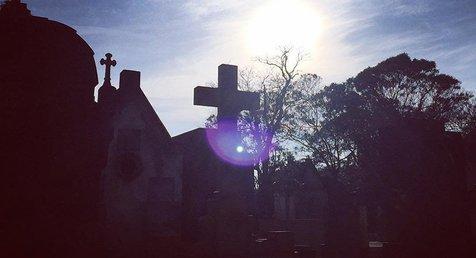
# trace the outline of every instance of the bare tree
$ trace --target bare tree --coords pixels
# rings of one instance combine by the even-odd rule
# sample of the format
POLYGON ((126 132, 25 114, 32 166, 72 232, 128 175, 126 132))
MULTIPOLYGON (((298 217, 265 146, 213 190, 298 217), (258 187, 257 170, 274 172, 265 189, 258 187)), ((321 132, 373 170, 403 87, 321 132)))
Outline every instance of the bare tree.
MULTIPOLYGON (((255 167, 257 174, 258 195, 259 207, 263 208, 265 215, 271 215, 273 208, 273 174, 280 165, 287 164, 281 158, 289 145, 291 138, 286 136, 299 106, 310 99, 299 98, 316 92, 321 78, 311 74, 301 74, 299 69, 306 56, 290 48, 281 48, 277 56, 257 58, 256 61, 264 66, 266 72, 257 72, 251 68, 240 71, 239 84, 240 89, 250 91, 260 92, 260 108, 257 110, 245 111, 241 113, 238 125, 248 149, 256 154, 255 167)), ((216 122, 216 117, 210 117, 207 121, 207 126, 212 126, 216 122)))
POLYGON ((302 78, 300 74, 299 68, 306 56, 301 53, 296 53, 290 48, 281 48, 278 55, 271 57, 257 58, 256 60, 270 69, 270 72, 260 76, 251 76, 247 74, 248 79, 242 78, 242 86, 247 88, 256 90, 260 93, 261 99, 260 110, 246 112, 243 117, 243 130, 246 134, 251 136, 255 149, 266 155, 259 155, 259 160, 256 161, 256 170, 258 173, 258 178, 259 192, 258 197, 259 207, 263 208, 264 215, 272 215, 273 197, 272 189, 274 168, 272 167, 273 156, 278 156, 279 152, 283 151, 283 143, 287 140, 283 133, 284 126, 293 115, 294 107, 298 102, 295 92, 300 85, 299 82, 302 78), (249 78, 254 78, 254 80, 249 80, 249 78))

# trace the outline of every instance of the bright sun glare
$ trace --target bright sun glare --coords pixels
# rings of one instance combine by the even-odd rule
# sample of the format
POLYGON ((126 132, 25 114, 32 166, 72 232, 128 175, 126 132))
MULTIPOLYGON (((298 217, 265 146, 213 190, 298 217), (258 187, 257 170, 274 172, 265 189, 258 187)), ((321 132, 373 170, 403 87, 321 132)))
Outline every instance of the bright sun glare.
POLYGON ((305 51, 309 51, 317 44, 317 40, 321 27, 321 22, 315 8, 302 0, 272 0, 257 9, 254 13, 248 26, 247 44, 250 52, 254 55, 262 55, 274 50, 278 47, 285 46, 289 46, 299 48, 305 51))
POLYGON ((240 146, 238 146, 237 145, 236 150, 238 153, 242 153, 244 151, 244 147, 240 146))

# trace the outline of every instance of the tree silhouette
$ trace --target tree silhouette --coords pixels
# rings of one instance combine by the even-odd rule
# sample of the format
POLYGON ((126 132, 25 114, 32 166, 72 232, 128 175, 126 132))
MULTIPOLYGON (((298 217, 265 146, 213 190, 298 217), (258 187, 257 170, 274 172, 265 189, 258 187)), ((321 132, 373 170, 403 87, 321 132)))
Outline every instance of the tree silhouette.
POLYGON ((445 74, 441 74, 437 68, 435 62, 422 59, 412 59, 405 53, 385 60, 374 67, 365 69, 354 78, 349 80, 350 86, 355 88, 368 103, 377 108, 385 105, 389 105, 393 107, 402 115, 412 115, 434 120, 440 121, 452 129, 461 129, 453 127, 458 124, 458 121, 466 117, 466 113, 472 94, 462 89, 460 82, 453 77, 445 74))
MULTIPOLYGON (((264 216, 271 216, 273 211, 273 173, 282 161, 286 147, 283 142, 288 140, 283 134, 285 125, 294 115, 295 107, 299 101, 296 92, 301 91, 305 80, 313 79, 319 81, 318 76, 312 77, 301 75, 299 69, 304 59, 304 55, 289 48, 281 48, 278 55, 269 57, 258 58, 255 60, 264 65, 267 70, 262 73, 258 73, 251 69, 246 69, 240 72, 239 83, 240 90, 255 91, 260 93, 260 109, 242 112, 238 124, 239 129, 244 137, 244 143, 250 152, 261 153, 266 155, 256 155, 255 168, 257 172, 258 198, 258 205, 261 209, 260 213, 264 216)), ((213 127, 216 122, 216 116, 210 116, 206 122, 206 127, 213 127)))
POLYGON ((316 163, 337 170, 343 167, 358 164, 366 150, 370 150, 372 145, 377 144, 376 140, 383 129, 393 125, 403 118, 411 118, 432 121, 443 124, 448 129, 461 131, 472 123, 467 119, 474 107, 471 103, 472 94, 462 89, 459 81, 452 77, 444 74, 440 74, 434 61, 412 59, 406 54, 401 54, 383 61, 376 66, 366 69, 344 83, 329 85, 321 92, 304 97, 310 101, 305 101, 296 108, 296 117, 290 127, 288 135, 312 154, 316 163))
MULTIPOLYGON (((388 238, 405 243, 413 253, 441 255, 449 250, 448 246, 457 247, 457 241, 464 242, 465 237, 464 222, 458 223, 454 221, 465 221, 463 204, 464 196, 462 173, 464 172, 464 157, 459 146, 461 140, 455 135, 449 134, 448 130, 463 130, 462 125, 468 125, 468 115, 472 108, 470 93, 462 89, 459 81, 450 76, 438 72, 435 62, 424 60, 410 59, 406 53, 385 60, 374 67, 367 68, 356 76, 341 84, 333 84, 325 88, 317 97, 316 105, 323 110, 322 128, 329 126, 335 134, 349 143, 347 151, 352 159, 352 164, 360 173, 360 194, 370 206, 383 208, 385 215, 388 219, 388 238), (449 242, 445 232, 452 232, 454 238, 449 242), (431 223, 437 223, 440 227, 431 227, 431 223), (441 212, 451 207, 452 211, 441 212)), ((334 153, 339 146, 335 145, 334 153)))

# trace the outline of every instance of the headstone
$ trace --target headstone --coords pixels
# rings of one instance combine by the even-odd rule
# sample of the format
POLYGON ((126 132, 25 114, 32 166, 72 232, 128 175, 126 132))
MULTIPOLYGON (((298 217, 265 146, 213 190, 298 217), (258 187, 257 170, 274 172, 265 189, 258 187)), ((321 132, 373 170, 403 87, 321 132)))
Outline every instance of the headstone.
POLYGON ((250 247, 252 242, 253 222, 253 217, 246 214, 246 207, 239 207, 244 203, 238 200, 232 195, 222 195, 219 193, 215 193, 216 196, 208 202, 208 214, 201 218, 201 233, 202 239, 208 239, 208 246, 212 246, 215 252, 218 257, 248 257, 250 252, 250 247))
POLYGON ((367 211, 367 207, 363 205, 359 205, 361 206, 358 206, 358 212, 359 218, 358 223, 359 221, 360 238, 359 238, 361 243, 360 243, 362 250, 362 252, 366 252, 369 246, 368 229, 367 211))
POLYGON ((236 131, 237 119, 239 113, 243 110, 251 110, 259 108, 259 93, 238 91, 238 66, 223 64, 218 67, 218 88, 210 88, 198 86, 194 90, 194 104, 197 105, 218 107, 218 113, 217 118, 219 128, 224 126, 223 122, 227 121, 232 128, 228 128, 236 131))
MULTIPOLYGON (((194 101, 194 105, 216 106, 218 109, 217 123, 218 121, 218 130, 215 135, 219 138, 222 134, 226 137, 231 138, 238 134, 237 129, 237 120, 240 111, 247 109, 255 109, 259 107, 259 93, 238 91, 238 66, 222 64, 218 68, 218 88, 195 87, 195 91, 194 101)), ((250 168, 241 168, 225 161, 220 168, 226 174, 223 178, 224 185, 221 186, 221 192, 235 193, 237 198, 245 197, 251 189, 249 183, 253 182, 250 168), (248 180, 243 180, 243 175, 249 178, 248 180)), ((235 152, 236 145, 240 143, 225 145, 225 148, 231 148, 230 152, 235 152)), ((224 142, 234 141, 236 139, 230 139, 224 142)), ((218 150, 214 149, 215 153, 218 150)), ((220 155, 220 153, 215 154, 220 155)))
POLYGON ((294 245, 293 257, 298 258, 315 258, 316 256, 316 252, 314 249, 307 245, 296 245, 295 247, 294 245))
POLYGON ((200 241, 204 239, 212 239, 213 243, 207 245, 212 246, 217 246, 217 251, 222 258, 230 254, 246 255, 251 243, 251 232, 252 222, 249 217, 254 184, 251 166, 241 167, 223 158, 210 143, 209 138, 210 133, 224 138, 227 142, 225 148, 237 148, 233 144, 235 140, 239 140, 237 128, 237 120, 239 112, 245 109, 252 109, 259 106, 259 94, 239 91, 237 83, 237 67, 232 65, 220 65, 218 69, 218 88, 195 87, 194 104, 218 107, 218 129, 198 129, 175 137, 174 140, 183 157, 184 207, 184 237, 190 241, 200 241), (210 201, 210 197, 214 192, 219 193, 210 201))
POLYGON ((270 231, 267 235, 268 243, 269 247, 268 252, 268 256, 273 257, 292 257, 294 250, 294 234, 290 231, 270 231))
POLYGON ((304 245, 295 245, 295 241, 293 232, 283 230, 285 231, 271 231, 267 232, 265 237, 256 239, 252 247, 253 251, 253 257, 269 257, 278 258, 305 257, 314 258, 316 253, 310 246, 304 245))

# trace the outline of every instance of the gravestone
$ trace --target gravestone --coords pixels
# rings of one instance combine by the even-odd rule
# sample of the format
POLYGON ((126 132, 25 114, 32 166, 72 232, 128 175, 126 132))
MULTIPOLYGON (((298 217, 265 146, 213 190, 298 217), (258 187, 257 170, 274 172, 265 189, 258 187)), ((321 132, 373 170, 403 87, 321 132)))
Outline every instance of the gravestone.
MULTIPOLYGON (((226 243, 220 243, 218 252, 229 252, 233 249, 236 254, 244 251, 244 246, 251 242, 251 234, 245 230, 238 230, 245 228, 250 214, 254 183, 251 166, 240 166, 225 158, 210 144, 210 134, 226 140, 222 147, 231 152, 235 151, 236 146, 241 143, 237 128, 237 118, 241 110, 257 108, 259 104, 259 94, 239 91, 237 83, 237 66, 229 65, 220 65, 218 69, 218 88, 195 87, 194 104, 199 105, 213 106, 218 108, 218 129, 197 129, 174 137, 174 141, 183 156, 183 187, 184 209, 184 238, 191 241, 199 241, 202 234, 210 228, 214 228, 215 241, 221 241, 225 239, 226 243), (216 208, 206 207, 211 204, 207 201, 214 193, 218 193, 217 200, 214 204, 216 208), (238 225, 234 230, 232 225, 238 225)), ((209 243, 213 245, 217 243, 209 243)))
MULTIPOLYGON (((210 88, 198 86, 194 90, 194 104, 197 105, 217 107, 218 113, 217 117, 218 129, 213 133, 213 137, 219 138, 221 137, 228 138, 222 143, 226 144, 224 148, 229 149, 231 153, 236 152, 236 148, 241 145, 241 140, 237 128, 237 121, 239 114, 242 110, 258 109, 259 105, 259 93, 238 91, 238 66, 223 64, 218 67, 218 88, 210 88)), ((248 177, 252 176, 250 172, 249 168, 243 168, 227 162, 222 164, 222 169, 230 171, 223 180, 224 186, 221 192, 233 192, 238 193, 242 196, 248 194, 250 185, 246 185, 252 181, 252 177, 243 181, 243 174, 247 174, 248 177)), ((228 153, 226 149, 222 151, 228 153)), ((215 153, 218 150, 214 149, 215 153)))
POLYGON ((227 129, 235 131, 237 130, 237 120, 239 113, 243 110, 251 110, 259 108, 259 93, 238 91, 238 67, 233 65, 223 64, 218 67, 218 88, 212 88, 199 86, 194 89, 194 105, 208 106, 217 107, 218 112, 217 114, 218 128, 223 130, 227 129))

